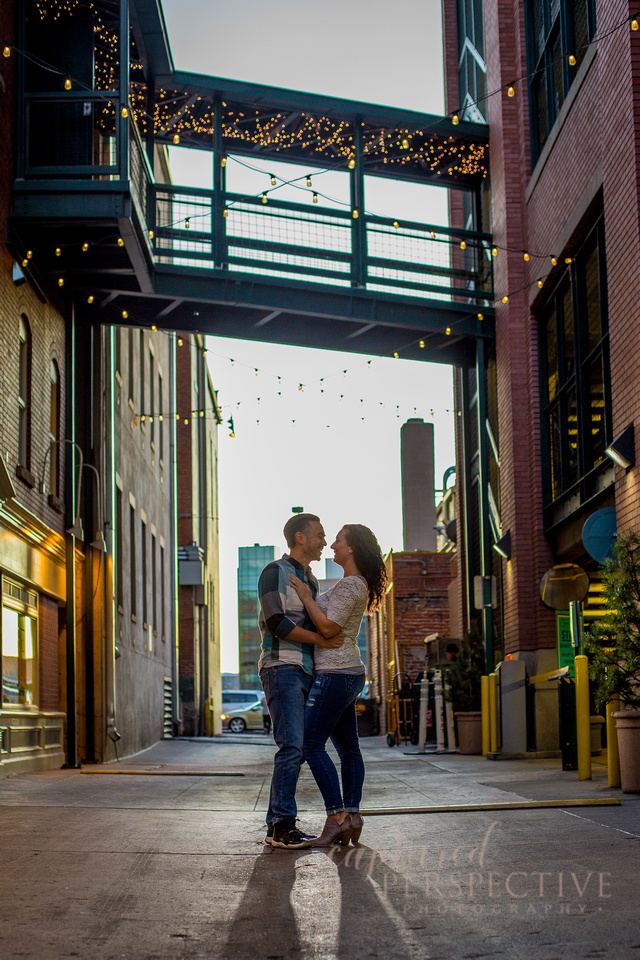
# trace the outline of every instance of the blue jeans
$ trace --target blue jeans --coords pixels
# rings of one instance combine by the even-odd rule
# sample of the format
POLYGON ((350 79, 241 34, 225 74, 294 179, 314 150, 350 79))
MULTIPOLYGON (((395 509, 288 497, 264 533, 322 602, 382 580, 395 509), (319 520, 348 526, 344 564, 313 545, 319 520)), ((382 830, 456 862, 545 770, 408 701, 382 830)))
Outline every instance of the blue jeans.
POLYGON ((324 800, 327 814, 341 811, 358 812, 364 778, 364 765, 359 746, 355 703, 364 686, 366 676, 345 674, 316 674, 305 708, 304 746, 304 757, 309 765, 324 800), (341 762, 342 794, 335 765, 325 749, 329 736, 336 749, 341 762))
POLYGON ((299 666, 286 664, 263 669, 260 675, 272 721, 274 738, 278 747, 275 757, 266 822, 270 825, 286 817, 297 816, 295 793, 303 756, 304 713, 306 701, 313 681, 312 675, 305 673, 299 666))

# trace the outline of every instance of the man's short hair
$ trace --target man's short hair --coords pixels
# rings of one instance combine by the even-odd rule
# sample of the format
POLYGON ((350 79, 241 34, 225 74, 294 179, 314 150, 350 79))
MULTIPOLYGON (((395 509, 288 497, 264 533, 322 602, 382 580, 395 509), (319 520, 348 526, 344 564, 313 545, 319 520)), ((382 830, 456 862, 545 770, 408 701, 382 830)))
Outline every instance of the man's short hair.
POLYGON ((445 653, 453 653, 457 654, 459 651, 458 645, 454 642, 449 642, 446 646, 445 653))
POLYGON ((302 513, 291 517, 284 526, 284 534, 287 545, 290 549, 296 546, 296 532, 306 532, 312 522, 319 522, 319 517, 309 513, 302 513))

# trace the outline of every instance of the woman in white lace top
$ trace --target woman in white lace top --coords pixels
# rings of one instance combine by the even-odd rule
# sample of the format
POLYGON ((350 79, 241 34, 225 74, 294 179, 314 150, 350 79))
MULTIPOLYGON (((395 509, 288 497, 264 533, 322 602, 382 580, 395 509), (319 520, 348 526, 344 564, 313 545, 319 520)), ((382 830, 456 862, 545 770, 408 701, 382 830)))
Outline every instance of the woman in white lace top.
POLYGON ((312 846, 327 846, 334 842, 357 842, 362 828, 362 819, 358 813, 364 778, 364 765, 358 742, 355 703, 365 683, 365 671, 356 640, 364 613, 374 609, 384 597, 387 575, 380 548, 374 534, 362 524, 347 524, 341 529, 332 545, 335 560, 344 570, 344 578, 314 600, 307 585, 296 577, 290 577, 291 586, 295 589, 319 632, 327 639, 341 632, 345 639, 338 649, 314 649, 315 679, 308 698, 305 713, 304 754, 324 799, 327 818, 321 837, 312 840, 312 846), (334 764, 325 748, 330 736, 340 758, 342 787, 334 764))

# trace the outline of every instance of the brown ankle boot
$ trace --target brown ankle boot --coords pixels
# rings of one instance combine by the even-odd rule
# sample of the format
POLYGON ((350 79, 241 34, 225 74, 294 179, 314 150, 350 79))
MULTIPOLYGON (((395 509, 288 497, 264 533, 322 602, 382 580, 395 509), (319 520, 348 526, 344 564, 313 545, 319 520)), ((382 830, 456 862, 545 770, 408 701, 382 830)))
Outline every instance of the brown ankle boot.
POLYGON ((311 840, 311 847, 325 847, 330 846, 335 843, 340 843, 348 846, 351 835, 351 826, 350 815, 347 814, 344 821, 340 824, 331 816, 328 816, 320 836, 311 840))
POLYGON ((359 840, 363 825, 363 817, 358 813, 350 813, 351 827, 351 833, 350 838, 352 843, 356 844, 359 840))

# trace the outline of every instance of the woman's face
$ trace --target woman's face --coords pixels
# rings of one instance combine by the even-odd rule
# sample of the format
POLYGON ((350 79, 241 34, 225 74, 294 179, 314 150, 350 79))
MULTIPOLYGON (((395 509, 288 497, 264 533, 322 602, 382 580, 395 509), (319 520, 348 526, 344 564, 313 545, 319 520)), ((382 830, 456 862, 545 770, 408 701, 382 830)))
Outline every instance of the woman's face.
POLYGON ((353 552, 347 541, 345 531, 343 527, 338 533, 334 542, 331 546, 331 548, 334 552, 334 558, 335 562, 342 566, 346 563, 348 559, 352 557, 353 552))

